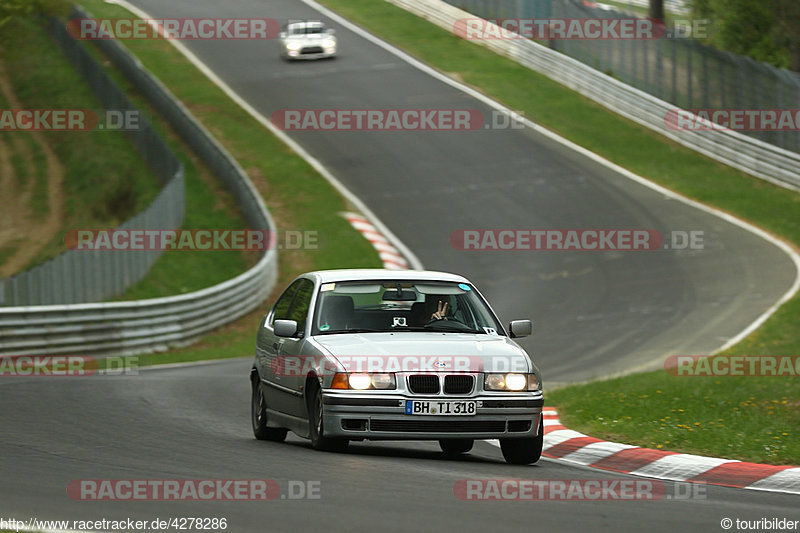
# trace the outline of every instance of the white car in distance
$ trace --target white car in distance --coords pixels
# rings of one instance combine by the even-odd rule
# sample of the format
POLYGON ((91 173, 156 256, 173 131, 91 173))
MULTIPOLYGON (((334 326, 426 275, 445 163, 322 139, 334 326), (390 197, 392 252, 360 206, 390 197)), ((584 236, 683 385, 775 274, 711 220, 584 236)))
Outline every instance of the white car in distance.
POLYGON ((333 29, 326 28, 322 22, 316 21, 302 21, 300 22, 290 22, 279 35, 281 50, 281 55, 285 60, 333 58, 337 52, 337 41, 333 29))

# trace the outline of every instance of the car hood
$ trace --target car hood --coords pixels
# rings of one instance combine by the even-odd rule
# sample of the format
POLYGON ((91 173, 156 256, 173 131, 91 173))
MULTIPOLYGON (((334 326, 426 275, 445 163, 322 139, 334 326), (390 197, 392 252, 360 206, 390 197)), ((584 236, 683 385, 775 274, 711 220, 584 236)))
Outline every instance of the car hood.
POLYGON ((328 39, 334 40, 334 37, 329 34, 312 34, 308 35, 294 35, 285 37, 284 41, 300 42, 307 43, 316 43, 321 42, 328 39))
POLYGON ((364 333, 336 334, 315 336, 314 341, 336 359, 346 372, 372 371, 377 372, 429 371, 444 372, 452 371, 493 372, 538 372, 525 351, 507 337, 494 335, 459 333, 409 332, 364 333))

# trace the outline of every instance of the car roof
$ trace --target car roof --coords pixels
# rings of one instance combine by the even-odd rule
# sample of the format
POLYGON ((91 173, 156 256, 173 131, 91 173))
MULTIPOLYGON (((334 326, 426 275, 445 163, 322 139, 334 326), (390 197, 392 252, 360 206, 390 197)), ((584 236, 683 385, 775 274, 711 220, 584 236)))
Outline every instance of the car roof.
POLYGON ((323 23, 319 21, 301 21, 297 22, 291 22, 287 24, 287 29, 302 27, 324 27, 323 23))
POLYGON ((317 279, 322 283, 342 281, 379 280, 433 281, 465 282, 470 283, 467 279, 462 276, 450 273, 434 271, 416 270, 370 269, 337 269, 333 270, 327 270, 310 272, 304 275, 308 277, 317 279))

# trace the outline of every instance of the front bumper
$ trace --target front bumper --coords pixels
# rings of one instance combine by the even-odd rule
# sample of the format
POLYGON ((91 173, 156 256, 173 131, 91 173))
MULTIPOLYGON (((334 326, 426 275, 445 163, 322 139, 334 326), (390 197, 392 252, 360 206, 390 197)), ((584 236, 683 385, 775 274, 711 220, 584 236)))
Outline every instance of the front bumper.
POLYGON ((336 48, 329 49, 318 47, 312 47, 318 49, 318 51, 309 51, 301 49, 299 50, 292 50, 284 49, 283 56, 293 60, 309 60, 330 58, 336 56, 336 48))
POLYGON ((542 392, 486 394, 472 396, 385 394, 355 393, 351 391, 324 390, 323 395, 324 432, 327 437, 379 440, 434 440, 452 438, 492 439, 505 438, 531 438, 537 436, 543 403, 542 392), (417 415, 404 413, 406 400, 436 401, 477 401, 477 410, 475 415, 417 415))

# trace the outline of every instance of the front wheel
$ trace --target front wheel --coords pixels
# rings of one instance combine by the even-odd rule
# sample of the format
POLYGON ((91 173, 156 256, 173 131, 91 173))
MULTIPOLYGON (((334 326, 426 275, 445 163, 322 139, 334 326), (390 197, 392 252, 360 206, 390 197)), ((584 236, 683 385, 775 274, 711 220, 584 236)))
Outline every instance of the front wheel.
POLYGON ((311 443, 314 449, 327 451, 342 452, 346 450, 349 444, 349 440, 324 437, 324 425, 323 412, 322 391, 318 384, 310 386, 311 389, 308 403, 309 421, 309 431, 311 443))
POLYGON ((540 458, 542 453, 544 432, 543 427, 543 417, 540 415, 539 431, 537 436, 532 438, 500 439, 501 449, 503 456, 508 464, 525 465, 536 463, 540 458))
POLYGON ((287 430, 283 428, 276 428, 268 427, 267 422, 267 406, 260 381, 253 381, 252 386, 251 418, 254 435, 258 440, 265 440, 279 442, 284 441, 287 435, 287 430))
POLYGON ((456 455, 469 452, 472 448, 474 443, 474 439, 440 439, 439 443, 442 450, 446 455, 456 455))

